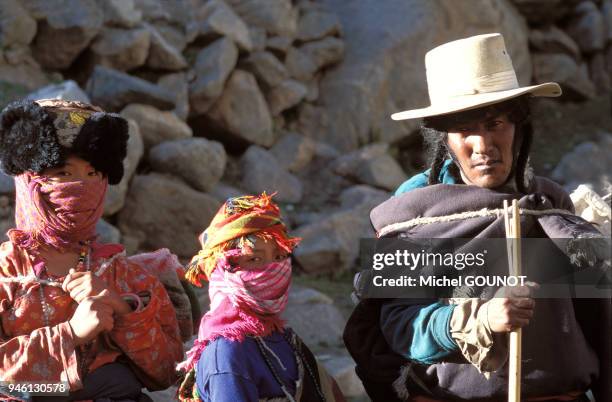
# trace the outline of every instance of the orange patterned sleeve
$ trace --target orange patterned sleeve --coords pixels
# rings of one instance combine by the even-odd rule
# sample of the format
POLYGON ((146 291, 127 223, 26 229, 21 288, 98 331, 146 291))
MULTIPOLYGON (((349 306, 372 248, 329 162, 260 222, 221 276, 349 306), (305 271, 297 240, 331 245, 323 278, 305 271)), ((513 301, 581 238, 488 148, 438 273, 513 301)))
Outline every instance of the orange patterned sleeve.
MULTIPOLYGON (((19 317, 15 316, 14 295, 14 288, 21 285, 15 283, 0 283, 0 378, 5 381, 50 381, 54 382, 68 381, 71 390, 81 389, 82 385, 78 370, 77 357, 73 332, 68 322, 63 322, 53 326, 45 326, 40 318, 29 316, 19 317), (37 329, 22 335, 13 336, 20 333, 19 329, 22 323, 37 329)), ((19 259, 10 241, 0 245, 0 278, 12 278, 23 271, 23 267, 19 266, 19 259)))
POLYGON ((118 262, 121 267, 117 267, 115 280, 119 291, 140 295, 142 301, 149 302, 140 309, 124 315, 116 316, 114 327, 111 333, 111 337, 124 354, 130 359, 137 368, 140 379, 149 390, 165 389, 176 381, 175 366, 183 358, 183 349, 176 314, 166 291, 158 279, 137 265, 124 259, 118 262))

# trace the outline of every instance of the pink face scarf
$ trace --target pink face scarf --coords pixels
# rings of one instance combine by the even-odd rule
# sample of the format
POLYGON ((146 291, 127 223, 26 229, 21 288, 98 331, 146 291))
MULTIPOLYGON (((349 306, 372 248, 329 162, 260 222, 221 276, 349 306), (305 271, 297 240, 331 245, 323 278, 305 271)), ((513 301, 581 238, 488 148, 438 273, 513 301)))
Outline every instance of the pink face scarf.
POLYGON ((219 337, 223 337, 233 341, 243 341, 247 335, 254 336, 269 336, 274 330, 283 330, 284 322, 280 318, 280 314, 286 307, 291 279, 291 262, 289 258, 283 261, 272 263, 257 269, 245 270, 232 268, 226 258, 236 254, 237 250, 231 250, 218 263, 210 278, 209 293, 211 304, 211 309, 201 320, 197 339, 192 349, 187 352, 187 360, 178 365, 177 369, 188 371, 194 367, 203 351, 208 343, 219 337))
POLYGON ((94 239, 96 235, 96 224, 103 214, 105 196, 108 184, 106 179, 98 181, 80 181, 61 183, 55 183, 45 178, 32 173, 25 173, 15 177, 16 195, 16 203, 15 214, 16 228, 8 232, 9 237, 13 242, 26 249, 34 249, 45 245, 50 246, 59 251, 78 251, 83 246, 79 243, 94 239))

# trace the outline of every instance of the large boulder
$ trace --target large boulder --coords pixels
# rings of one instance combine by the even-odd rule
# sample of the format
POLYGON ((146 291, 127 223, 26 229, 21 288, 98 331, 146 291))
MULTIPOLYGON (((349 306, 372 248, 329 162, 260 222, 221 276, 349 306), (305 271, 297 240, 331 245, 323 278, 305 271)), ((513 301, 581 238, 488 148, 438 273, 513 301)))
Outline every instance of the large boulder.
POLYGON ((280 202, 296 203, 300 201, 303 194, 302 185, 299 179, 282 168, 272 153, 258 146, 252 145, 241 158, 242 178, 242 187, 253 193, 260 193, 265 191, 269 194, 276 192, 278 193, 275 199, 280 202))
POLYGON ((288 73, 285 67, 275 55, 270 52, 264 51, 252 53, 246 61, 246 68, 253 73, 260 83, 266 88, 272 88, 279 84, 283 81, 288 78, 288 73))
POLYGON ((533 70, 536 81, 541 82, 548 82, 553 81, 558 83, 563 87, 565 97, 576 100, 583 100, 596 97, 596 89, 589 77, 586 64, 578 64, 570 55, 559 53, 547 54, 541 53, 537 53, 532 56, 533 60, 533 70))
POLYGON ((552 179, 563 184, 567 191, 571 191, 575 189, 581 184, 586 184, 599 194, 605 195, 612 192, 612 133, 605 133, 600 136, 599 141, 590 141, 584 142, 578 145, 561 159, 551 175, 552 179), (588 161, 588 169, 585 169, 585 161, 588 161))
POLYGON ((146 150, 162 142, 170 140, 193 137, 192 129, 183 121, 176 116, 173 112, 161 111, 149 105, 137 104, 130 104, 121 111, 121 115, 126 118, 135 120, 139 127, 144 143, 146 150))
POLYGON ((299 104, 307 95, 307 88, 301 83, 295 80, 289 79, 284 81, 269 91, 266 96, 272 115, 276 116, 289 109, 299 104))
POLYGON ((174 102, 176 106, 173 111, 180 119, 185 120, 188 118, 190 108, 189 101, 189 87, 186 73, 182 72, 178 72, 165 75, 159 78, 157 84, 164 89, 170 92, 174 95, 174 102))
POLYGON ((171 93, 152 83, 116 70, 101 66, 96 66, 87 83, 86 90, 93 103, 98 105, 109 111, 118 111, 128 104, 135 103, 148 104, 161 109, 165 110, 174 108, 174 98, 171 93))
POLYGON ((124 71, 131 70, 144 65, 148 55, 151 40, 149 31, 143 28, 131 29, 128 30, 119 28, 105 28, 93 42, 90 48, 94 56, 95 63, 119 70, 124 71))
POLYGON ((606 42, 606 28, 604 18, 596 4, 591 1, 581 1, 575 8, 571 19, 567 26, 566 30, 570 36, 574 39, 584 53, 591 54, 604 49, 606 42))
POLYGON ((7 175, 0 170, 0 194, 11 194, 15 192, 15 185, 14 180, 12 176, 7 175))
POLYGON ((219 207, 219 202, 214 198, 206 194, 194 190, 182 181, 172 177, 153 173, 153 174, 135 176, 130 187, 125 206, 119 215, 119 228, 123 234, 137 239, 141 247, 151 249, 166 247, 181 257, 189 257, 194 255, 199 249, 197 238, 203 229, 207 227, 219 207))
POLYGON ((529 42, 532 47, 539 52, 546 53, 564 53, 573 57, 574 59, 579 60, 581 56, 579 47, 573 39, 562 30, 553 25, 548 27, 540 29, 531 29, 529 35, 529 42))
POLYGON ((298 172, 307 166, 313 158, 315 151, 315 144, 313 140, 293 132, 289 132, 282 136, 281 138, 270 150, 282 167, 292 172, 298 172))
POLYGON ((37 19, 41 19, 38 25, 38 31, 32 46, 34 56, 43 67, 50 69, 64 69, 69 67, 76 58, 89 44, 102 28, 104 18, 103 13, 94 0, 84 0, 76 2, 67 0, 51 1, 43 0, 30 0, 23 3, 37 19))
POLYGON ((214 188, 223 175, 227 157, 222 144, 202 138, 188 138, 171 141, 167 141, 157 145, 150 150, 148 159, 154 170, 165 173, 169 173, 180 177, 197 190, 207 192, 214 188))
POLYGON ((338 17, 333 13, 316 3, 304 3, 308 5, 303 11, 299 19, 297 33, 297 39, 303 42, 321 39, 326 36, 339 35, 341 32, 341 26, 338 17))
POLYGON ((378 143, 369 145, 347 154, 340 157, 334 161, 333 166, 334 172, 338 174, 364 184, 367 184, 387 190, 394 190, 406 180, 407 176, 397 161, 388 154, 388 145, 383 143, 378 143))
POLYGON ((235 66, 238 59, 238 50, 234 43, 228 38, 220 38, 202 49, 197 55, 193 70, 196 76, 195 80, 189 85, 189 98, 191 109, 193 114, 198 114, 205 113, 222 93, 226 81, 235 66))
POLYGON ((273 144, 274 138, 271 115, 264 97, 259 88, 253 75, 245 71, 235 70, 229 78, 225 89, 219 100, 208 113, 210 119, 219 127, 233 136, 247 142, 268 147, 273 144))
POLYGON ((91 102, 87 95, 78 85, 74 80, 68 80, 58 84, 52 84, 41 88, 27 95, 27 99, 33 100, 42 99, 58 99, 76 101, 87 103, 91 102))
POLYGON ((181 51, 172 44, 153 26, 149 24, 145 24, 146 28, 150 34, 151 39, 149 52, 146 62, 147 67, 157 70, 180 70, 186 68, 188 64, 181 51))
POLYGON ((37 26, 36 22, 20 4, 17 0, 4 0, 0 6, 0 48, 18 45, 25 46, 29 45, 35 36, 37 31, 37 26))
POLYGON ((273 1, 265 0, 227 0, 227 2, 246 23, 266 30, 271 36, 276 35, 288 37, 294 37, 297 29, 297 24, 298 10, 292 6, 291 0, 277 0, 273 1))
POLYGON ((106 26, 114 26, 126 28, 132 28, 142 21, 142 12, 135 8, 134 0, 97 0, 97 4, 103 10, 104 22, 106 26))
POLYGON ((416 122, 397 123, 391 121, 389 115, 401 110, 428 106, 428 99, 424 65, 424 56, 427 51, 445 42, 483 33, 498 32, 503 34, 521 84, 526 85, 530 83, 531 66, 527 40, 528 32, 525 21, 507 0, 442 1, 392 0, 363 0, 356 2, 341 0, 323 0, 323 5, 340 17, 345 43, 344 61, 335 67, 329 70, 321 82, 319 102, 328 118, 320 119, 329 123, 328 129, 312 130, 318 135, 316 139, 326 141, 343 150, 350 150, 373 140, 388 142, 406 137, 418 127, 416 122))
POLYGON ((574 0, 511 0, 514 4, 530 24, 541 26, 548 25, 566 16, 572 10, 572 4, 576 1, 574 0))
POLYGON ((120 243, 121 239, 121 234, 119 230, 114 226, 108 222, 101 218, 96 225, 96 234, 99 236, 97 240, 103 243, 120 243))
POLYGON ((222 0, 209 0, 198 10, 199 30, 199 36, 206 38, 223 36, 229 38, 245 51, 251 51, 253 46, 248 28, 242 19, 222 0))
POLYGON ((121 181, 116 185, 109 186, 105 199, 104 212, 105 216, 113 215, 119 211, 123 207, 131 179, 135 173, 139 163, 144 153, 144 145, 138 125, 134 120, 128 119, 129 131, 128 130, 129 137, 127 145, 127 153, 126 157, 123 161, 124 170, 124 174, 121 181))

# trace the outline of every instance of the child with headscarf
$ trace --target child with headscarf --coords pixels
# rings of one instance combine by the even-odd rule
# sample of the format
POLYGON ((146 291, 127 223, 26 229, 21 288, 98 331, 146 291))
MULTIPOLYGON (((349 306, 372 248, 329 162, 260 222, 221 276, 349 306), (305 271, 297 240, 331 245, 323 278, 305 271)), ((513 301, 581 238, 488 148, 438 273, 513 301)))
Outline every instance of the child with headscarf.
POLYGON ((337 385, 293 331, 279 317, 286 307, 291 279, 291 252, 300 239, 288 236, 277 205, 264 193, 258 196, 245 196, 228 199, 222 206, 208 227, 199 238, 203 249, 192 260, 185 277, 199 287, 204 280, 209 281, 210 310, 202 318, 197 339, 187 358, 178 368, 187 373, 179 391, 179 400, 184 401, 199 401, 232 402, 265 400, 284 401, 344 401, 343 397, 337 385))
POLYGON ((96 241, 96 223, 101 219, 108 184, 116 184, 121 180, 128 136, 128 123, 120 116, 83 103, 58 100, 17 101, 6 107, 0 116, 0 159, 4 171, 16 177, 16 227, 8 232, 9 241, 0 244, 0 377, 4 382, 55 383, 64 382, 70 395, 49 400, 139 401, 144 397, 140 390, 144 386, 152 390, 167 388, 175 381, 174 366, 182 357, 182 346, 175 311, 162 284, 139 265, 127 259, 120 244, 102 244, 96 241))

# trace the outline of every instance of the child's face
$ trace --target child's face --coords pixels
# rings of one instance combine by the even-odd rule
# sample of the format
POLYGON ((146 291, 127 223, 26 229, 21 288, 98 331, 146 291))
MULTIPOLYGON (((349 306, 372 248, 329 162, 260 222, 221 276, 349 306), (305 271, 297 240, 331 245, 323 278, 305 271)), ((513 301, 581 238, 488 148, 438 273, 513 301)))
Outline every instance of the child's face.
POLYGON ((281 261, 289 257, 287 252, 279 248, 273 240, 266 240, 259 238, 255 238, 253 248, 240 256, 234 257, 230 257, 230 262, 232 266, 236 266, 248 270, 260 268, 268 264, 281 261))

